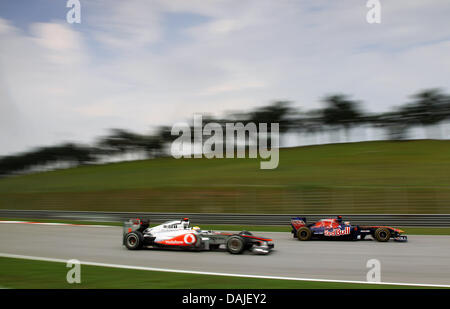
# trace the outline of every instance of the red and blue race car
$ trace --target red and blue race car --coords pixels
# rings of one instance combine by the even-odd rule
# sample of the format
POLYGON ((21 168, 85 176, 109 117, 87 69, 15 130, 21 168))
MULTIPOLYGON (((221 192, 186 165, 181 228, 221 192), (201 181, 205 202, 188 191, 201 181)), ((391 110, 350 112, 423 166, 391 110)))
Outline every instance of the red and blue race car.
POLYGON ((302 241, 305 241, 313 239, 329 240, 333 239, 350 240, 362 240, 368 235, 380 242, 388 242, 391 238, 396 241, 407 241, 407 236, 402 234, 405 232, 399 229, 387 226, 367 226, 353 225, 348 222, 343 222, 341 215, 335 218, 330 218, 322 219, 314 223, 308 224, 307 225, 305 217, 296 217, 291 219, 292 235, 302 241))

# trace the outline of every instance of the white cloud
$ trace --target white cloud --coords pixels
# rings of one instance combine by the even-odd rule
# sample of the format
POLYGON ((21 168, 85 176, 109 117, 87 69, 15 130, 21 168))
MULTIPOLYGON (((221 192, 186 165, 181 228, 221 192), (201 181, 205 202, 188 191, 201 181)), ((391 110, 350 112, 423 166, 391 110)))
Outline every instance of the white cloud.
POLYGON ((75 31, 72 30, 68 24, 56 23, 36 23, 31 25, 30 30, 32 36, 32 40, 39 46, 43 48, 42 50, 50 61, 56 64, 62 64, 79 65, 83 62, 85 57, 81 35, 75 31))
POLYGON ((160 4, 156 1, 126 0, 128 1, 100 1, 87 8, 99 13, 92 15, 89 21, 93 25, 92 30, 93 34, 98 41, 106 45, 107 48, 130 49, 138 49, 144 47, 149 44, 157 42, 162 37, 161 11, 160 4))
POLYGON ((217 115, 226 111, 248 109, 275 99, 288 99, 296 102, 302 109, 317 108, 323 95, 333 92, 344 92, 364 101, 366 110, 381 111, 406 101, 408 95, 424 87, 449 87, 450 63, 450 28, 448 24, 449 7, 446 0, 422 1, 382 1, 382 24, 368 25, 364 17, 367 11, 364 1, 316 1, 312 2, 255 0, 244 1, 232 0, 205 1, 201 0, 107 1, 88 2, 82 8, 82 25, 68 25, 64 20, 30 24, 30 28, 25 31, 13 26, 13 22, 0 18, 0 65, 1 120, 8 119, 0 125, 0 154, 22 150, 32 146, 61 142, 64 138, 87 142, 104 133, 107 128, 118 127, 144 132, 152 125, 168 124, 188 118, 195 112, 203 112, 217 115), (168 37, 166 12, 201 14, 206 20, 178 30, 180 38, 168 37))

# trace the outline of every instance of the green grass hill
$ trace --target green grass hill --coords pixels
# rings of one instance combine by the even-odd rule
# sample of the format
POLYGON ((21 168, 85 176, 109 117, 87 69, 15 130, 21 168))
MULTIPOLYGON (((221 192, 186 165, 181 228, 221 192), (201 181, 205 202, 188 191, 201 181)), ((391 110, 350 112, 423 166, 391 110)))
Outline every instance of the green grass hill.
POLYGON ((450 141, 419 140, 415 141, 384 141, 336 144, 281 149, 278 169, 261 171, 258 159, 180 159, 166 158, 89 166, 11 177, 0 179, 0 209, 38 209, 120 211, 195 212, 298 213, 450 213, 450 141))

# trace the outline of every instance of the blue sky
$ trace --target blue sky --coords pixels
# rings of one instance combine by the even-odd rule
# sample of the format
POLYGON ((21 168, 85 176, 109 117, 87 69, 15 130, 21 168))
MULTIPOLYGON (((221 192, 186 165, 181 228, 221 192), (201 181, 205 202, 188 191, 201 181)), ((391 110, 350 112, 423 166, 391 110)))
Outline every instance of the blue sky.
POLYGON ((363 0, 330 1, 258 0, 126 0, 81 0, 81 24, 68 24, 65 19, 67 10, 64 0, 0 1, 0 155, 64 141, 90 142, 110 128, 119 127, 144 133, 159 125, 185 120, 197 112, 221 115, 230 111, 248 109, 279 99, 294 101, 296 106, 304 110, 321 107, 321 98, 330 93, 345 93, 362 102, 364 110, 378 112, 406 102, 409 95, 423 88, 440 87, 449 92, 450 60, 450 3, 446 0, 382 0, 382 24, 367 24, 366 18, 367 9, 363 0))
POLYGON ((67 12, 66 5, 66 1, 62 0, 35 0, 31 1, 27 0, 15 0, 13 1, 7 0, 0 2, 0 16, 13 22, 17 26, 27 30, 29 23, 42 22, 49 22, 56 19, 60 19, 67 12))

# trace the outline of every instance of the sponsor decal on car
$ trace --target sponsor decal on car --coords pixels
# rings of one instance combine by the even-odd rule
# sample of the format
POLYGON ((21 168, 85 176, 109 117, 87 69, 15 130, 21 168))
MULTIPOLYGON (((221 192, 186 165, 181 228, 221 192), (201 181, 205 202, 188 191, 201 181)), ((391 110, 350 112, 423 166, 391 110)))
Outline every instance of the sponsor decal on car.
POLYGON ((167 241, 163 241, 160 243, 171 245, 184 245, 184 242, 183 241, 175 240, 165 240, 167 241))
POLYGON ((294 227, 294 228, 298 230, 300 227, 305 226, 305 222, 302 220, 298 220, 298 219, 296 220, 292 220, 291 222, 294 227))
POLYGON ((157 241, 157 243, 159 243, 167 245, 173 245, 188 246, 194 244, 197 240, 197 236, 191 233, 187 233, 189 234, 183 234, 167 240, 157 241))
POLYGON ((351 230, 349 226, 348 226, 343 229, 338 228, 336 229, 327 229, 324 231, 324 235, 327 236, 339 236, 351 234, 350 233, 351 230))
POLYGON ((193 234, 186 234, 184 237, 184 242, 189 245, 195 243, 196 241, 196 236, 193 234))

